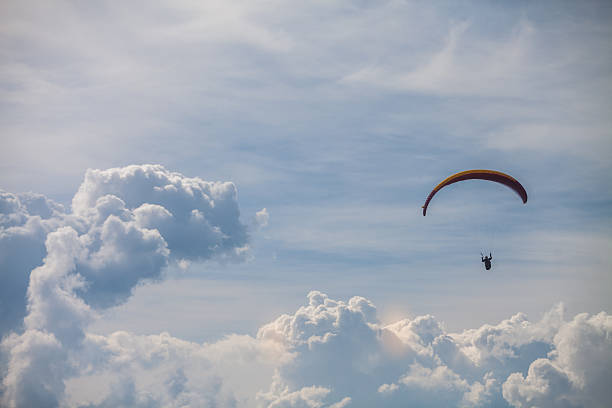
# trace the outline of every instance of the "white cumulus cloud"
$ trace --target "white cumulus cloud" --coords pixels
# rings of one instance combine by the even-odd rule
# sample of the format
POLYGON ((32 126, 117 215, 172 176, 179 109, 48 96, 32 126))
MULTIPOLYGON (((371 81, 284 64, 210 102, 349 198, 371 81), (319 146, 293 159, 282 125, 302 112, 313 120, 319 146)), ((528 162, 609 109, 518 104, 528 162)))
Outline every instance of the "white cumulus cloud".
POLYGON ((0 332, 5 334, 19 326, 26 314, 26 294, 31 270, 43 264, 45 255, 51 261, 55 255, 45 245, 50 233, 64 227, 73 230, 82 252, 74 255, 74 274, 84 280, 77 290, 88 304, 95 307, 108 307, 124 301, 130 296, 132 288, 141 281, 158 279, 162 268, 172 261, 183 262, 220 258, 227 259, 243 259, 248 248, 247 227, 241 222, 235 186, 228 182, 208 182, 198 178, 190 178, 167 170, 159 165, 133 165, 105 170, 88 170, 82 183, 72 202, 72 211, 68 212, 60 205, 36 193, 14 194, 0 190, 0 270, 2 281, 0 288, 0 306, 3 316, 0 320, 0 332))
MULTIPOLYGON (((66 333, 43 319, 31 320, 25 334, 9 336, 3 343, 3 350, 9 357, 9 368, 4 377, 4 403, 8 406, 42 406, 49 405, 92 407, 127 406, 344 407, 397 406, 445 407, 606 406, 610 396, 605 383, 611 368, 610 316, 603 312, 593 316, 582 314, 568 321, 563 319, 561 307, 555 307, 540 321, 531 323, 521 313, 499 323, 459 333, 448 333, 433 316, 420 316, 387 325, 380 324, 375 306, 365 298, 357 296, 346 301, 336 300, 314 290, 308 296, 307 304, 262 326, 256 336, 232 335, 213 343, 193 343, 164 334, 143 336, 121 331, 105 336, 83 332, 78 347, 66 348, 66 333)), ((46 277, 66 289, 49 302, 49 308, 60 314, 72 300, 74 310, 83 312, 81 319, 90 317, 87 306, 72 295, 79 282, 60 283, 67 275, 46 273, 46 277)), ((70 270, 70 256, 55 261, 70 270)), ((67 242, 74 242, 75 234, 60 230, 67 242)), ((65 250, 69 255, 80 251, 77 244, 65 250)))
POLYGON ((558 331, 554 338, 554 348, 547 358, 538 359, 532 363, 526 376, 514 372, 503 385, 503 396, 515 407, 537 406, 542 407, 606 407, 612 399, 612 392, 609 381, 612 376, 612 316, 602 312, 596 315, 580 314, 558 331))
POLYGON ((95 319, 97 309, 113 306, 126 300, 135 286, 144 281, 159 279, 163 269, 170 261, 203 260, 216 257, 240 259, 248 247, 246 226, 240 222, 235 186, 231 183, 211 183, 169 172, 161 166, 136 165, 102 171, 89 170, 73 201, 72 212, 67 212, 59 205, 39 195, 0 193, 0 246, 3 288, 1 330, 5 336, 2 342, 2 404, 8 406, 54 406, 62 400, 65 388, 64 379, 79 370, 83 355, 79 354, 86 338, 85 328, 95 319))
MULTIPOLYGON (((235 186, 230 183, 211 183, 173 173, 160 166, 144 165, 105 170, 90 170, 74 198, 71 212, 38 194, 0 194, 0 237, 2 270, 3 306, 12 313, 2 314, 3 339, 0 345, 1 406, 11 407, 67 406, 72 407, 160 406, 281 407, 453 407, 558 407, 606 406, 612 397, 607 381, 612 375, 612 317, 604 312, 594 315, 580 314, 567 321, 562 305, 554 306, 540 321, 532 322, 522 312, 500 322, 452 334, 432 314, 403 319, 390 324, 381 324, 375 304, 360 295, 341 301, 315 290, 308 294, 306 304, 261 326, 255 336, 234 333, 216 342, 200 344, 176 338, 167 333, 144 336, 122 331, 104 335, 87 332, 90 324, 98 318, 100 310, 127 300, 136 284, 162 278, 161 270, 172 261, 182 265, 213 258, 240 258, 247 247, 247 227, 240 222, 235 186)), ((267 210, 256 214, 267 222, 267 210)))

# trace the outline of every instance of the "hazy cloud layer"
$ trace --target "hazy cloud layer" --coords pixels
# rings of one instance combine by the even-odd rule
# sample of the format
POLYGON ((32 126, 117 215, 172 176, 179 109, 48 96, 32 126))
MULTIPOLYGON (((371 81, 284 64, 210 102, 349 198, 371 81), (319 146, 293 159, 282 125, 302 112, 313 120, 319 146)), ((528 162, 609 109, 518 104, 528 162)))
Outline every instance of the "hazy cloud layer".
MULTIPOLYGON (((178 165, 201 166, 202 158, 220 167, 240 168, 243 179, 262 183, 287 176, 277 172, 297 167, 321 166, 351 145, 351 155, 359 153, 359 145, 378 136, 406 138, 408 143, 429 145, 432 134, 443 143, 472 146, 476 141, 498 152, 534 151, 549 156, 551 151, 587 154, 603 162, 610 154, 607 107, 610 92, 609 21, 610 7, 606 2, 594 1, 579 5, 569 2, 493 4, 469 3, 426 4, 395 0, 372 3, 353 1, 290 3, 282 1, 153 1, 126 3, 103 1, 85 5, 60 0, 51 7, 11 1, 2 4, 3 59, 0 65, 5 84, 0 93, 7 106, 0 118, 5 142, 0 157, 12 172, 3 179, 15 186, 21 180, 75 177, 86 166, 141 160, 145 157, 168 158, 178 165), (238 146, 245 139, 267 152, 250 155, 238 146), (280 163, 260 162, 261 154, 275 158, 280 163), (301 164, 296 158, 315 156, 315 162, 301 164), (69 144, 76 154, 65 155, 65 146, 69 144), (252 160, 228 165, 238 157, 252 160), (460 103, 438 98, 463 98, 460 103), (273 146, 283 145, 282 155, 273 146)), ((389 158, 368 157, 381 167, 389 158)), ((375 145, 363 146, 368 153, 375 145)))

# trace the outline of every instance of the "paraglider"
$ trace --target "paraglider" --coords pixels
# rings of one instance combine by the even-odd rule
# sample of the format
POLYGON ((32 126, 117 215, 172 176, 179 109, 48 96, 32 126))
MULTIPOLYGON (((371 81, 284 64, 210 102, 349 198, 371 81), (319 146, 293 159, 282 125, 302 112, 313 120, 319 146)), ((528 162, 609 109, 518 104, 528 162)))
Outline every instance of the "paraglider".
MULTIPOLYGON (((429 194, 422 208, 423 216, 426 216, 428 205, 437 192, 448 185, 467 180, 473 180, 473 179, 490 181, 502 184, 513 190, 521 199, 523 203, 527 203, 527 194, 524 188, 516 179, 509 175, 495 170, 481 170, 470 170, 464 171, 451 175, 436 186, 429 194)), ((481 260, 484 264, 486 270, 490 270, 492 257, 491 252, 487 258, 481 252, 481 260)))
POLYGON ((523 186, 515 179, 509 175, 498 171, 490 170, 466 170, 452 175, 441 182, 431 191, 422 207, 423 209, 423 216, 426 215, 427 208, 430 202, 436 193, 444 187, 451 184, 462 181, 474 179, 485 180, 496 182, 505 185, 515 191, 520 197, 525 204, 527 201, 527 194, 523 186))

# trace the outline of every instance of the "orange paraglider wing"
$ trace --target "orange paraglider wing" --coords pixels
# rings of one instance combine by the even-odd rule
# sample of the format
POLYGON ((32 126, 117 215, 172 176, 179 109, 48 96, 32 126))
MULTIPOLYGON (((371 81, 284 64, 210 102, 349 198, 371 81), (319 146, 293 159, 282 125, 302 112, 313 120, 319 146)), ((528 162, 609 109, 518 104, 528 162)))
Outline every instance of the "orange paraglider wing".
POLYGON ((475 179, 486 180, 496 182, 504 185, 515 191, 522 199, 523 203, 527 203, 527 193, 523 186, 515 179, 509 175, 498 171, 490 170, 468 170, 454 174, 444 180, 433 189, 428 196, 423 207, 423 215, 426 215, 427 208, 431 200, 439 190, 448 185, 461 181, 475 179))

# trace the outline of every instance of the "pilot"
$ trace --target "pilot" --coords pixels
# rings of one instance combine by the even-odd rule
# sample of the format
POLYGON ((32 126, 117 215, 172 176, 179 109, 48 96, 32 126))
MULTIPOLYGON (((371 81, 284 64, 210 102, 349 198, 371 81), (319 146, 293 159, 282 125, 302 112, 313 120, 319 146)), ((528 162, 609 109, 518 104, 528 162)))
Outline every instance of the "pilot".
POLYGON ((490 270, 491 268, 491 263, 492 257, 491 252, 488 257, 486 256, 482 256, 482 253, 481 256, 481 261, 484 262, 485 268, 486 270, 490 270))

